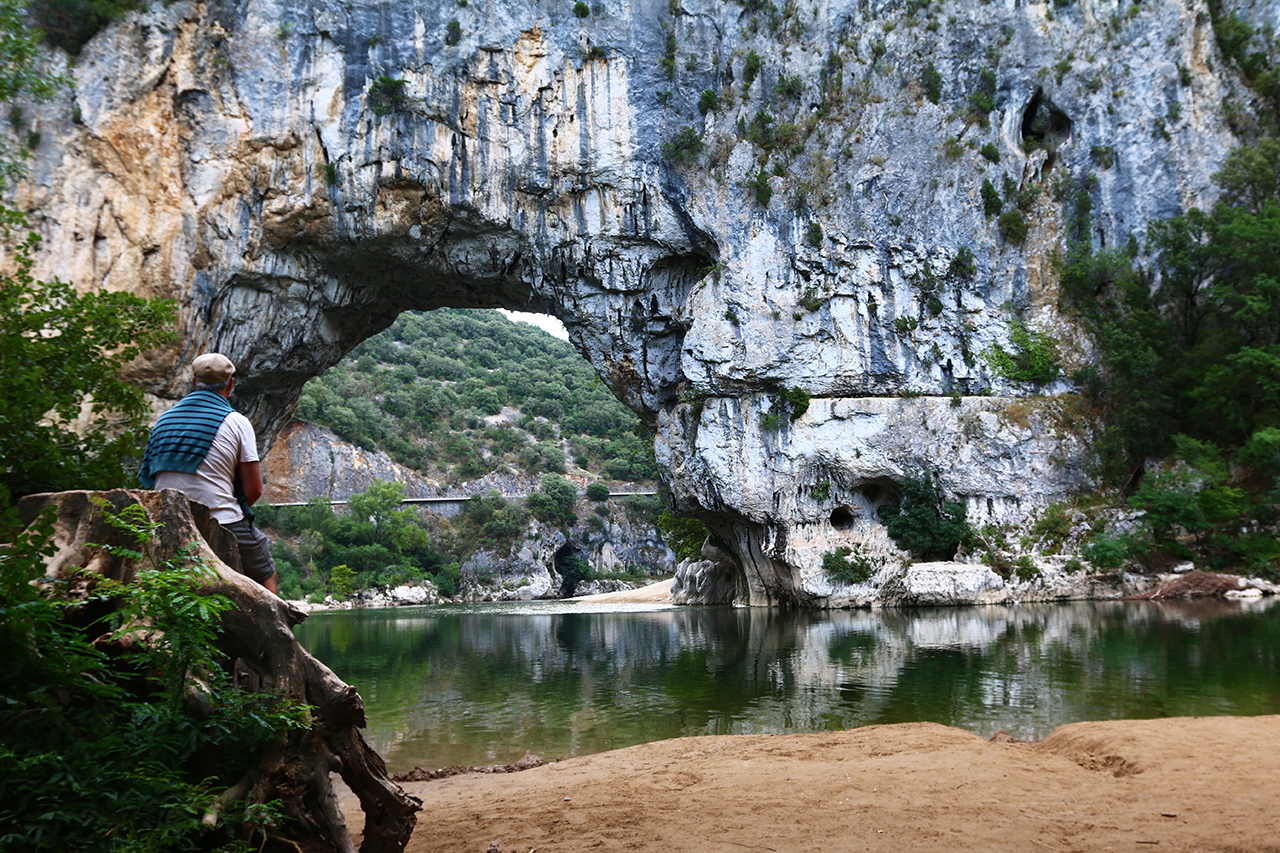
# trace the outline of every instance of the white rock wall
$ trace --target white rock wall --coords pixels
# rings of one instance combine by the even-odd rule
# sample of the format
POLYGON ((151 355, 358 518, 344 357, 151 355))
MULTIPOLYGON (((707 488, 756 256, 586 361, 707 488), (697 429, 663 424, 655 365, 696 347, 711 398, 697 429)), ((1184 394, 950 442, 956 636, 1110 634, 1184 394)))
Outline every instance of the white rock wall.
MULTIPOLYGON (((1000 380, 979 356, 1018 316, 1054 331, 1071 366, 1087 358, 1090 343, 1057 310, 1054 256, 1068 244, 1065 198, 1086 186, 1094 206, 1088 237, 1099 247, 1144 241, 1148 222, 1213 199, 1212 174, 1236 141, 1221 111, 1226 98, 1248 119, 1250 97, 1218 53, 1205 0, 1077 0, 1064 6, 1008 0, 945 0, 911 14, 898 2, 839 0, 778 4, 776 16, 720 0, 629 0, 598 0, 585 20, 567 2, 471 0, 465 7, 433 0, 359 5, 327 0, 259 0, 241 5, 177 1, 125 16, 87 46, 76 63, 76 89, 29 114, 42 139, 29 178, 7 201, 29 211, 48 248, 38 269, 92 287, 176 297, 181 338, 131 373, 161 400, 181 395, 191 356, 215 348, 241 365, 241 400, 267 445, 289 416, 303 382, 408 308, 501 306, 554 312, 607 383, 652 426, 682 508, 703 510, 735 551, 752 601, 822 601, 834 594, 817 570, 823 550, 856 540, 888 551, 865 491, 891 488, 907 470, 930 469, 979 516, 1011 520, 1082 485, 1088 426, 1000 380), (1024 246, 1007 245, 982 210, 981 185, 1044 183, 1024 246), (768 393, 798 387, 817 398, 806 416, 775 431, 759 428, 768 393), (1028 110, 1046 101, 1068 120, 1053 151, 1022 151, 1028 110), (736 132, 761 112, 796 128, 789 143, 767 153, 736 132), (673 166, 661 149, 684 125, 698 130, 707 146, 691 165, 673 166), (391 115, 376 116, 369 89, 381 76, 404 80, 404 100, 391 115), (965 117, 984 68, 996 76, 989 126, 965 117), (939 104, 924 98, 920 76, 931 61, 943 80, 939 104), (761 171, 774 197, 765 208, 744 184, 761 171), (833 484, 828 503, 809 498, 819 473, 833 484), (798 98, 774 93, 780 75, 799 80, 798 98), (972 276, 950 269, 962 249, 973 253, 972 276), (720 103, 704 116, 696 106, 705 89, 720 103), (670 77, 662 65, 669 33, 676 44, 670 77), (750 55, 761 58, 759 78, 745 86, 750 55), (462 28, 458 45, 445 43, 450 18, 462 28), (700 418, 687 411, 690 391, 703 399, 700 418), (837 500, 852 520, 831 522, 837 500)), ((1241 0, 1242 13, 1274 19, 1274 5, 1241 0)))

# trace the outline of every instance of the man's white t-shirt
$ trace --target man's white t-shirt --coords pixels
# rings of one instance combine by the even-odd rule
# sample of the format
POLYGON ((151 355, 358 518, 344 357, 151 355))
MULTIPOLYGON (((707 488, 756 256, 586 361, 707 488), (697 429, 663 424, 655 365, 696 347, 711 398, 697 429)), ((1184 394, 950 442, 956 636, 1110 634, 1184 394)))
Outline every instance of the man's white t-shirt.
POLYGON ((238 412, 232 412, 222 423, 214 438, 207 455, 193 474, 165 470, 156 476, 155 490, 171 488, 181 490, 193 501, 209 508, 219 523, 226 524, 240 520, 244 516, 232 490, 238 462, 259 462, 254 431, 249 419, 238 412))

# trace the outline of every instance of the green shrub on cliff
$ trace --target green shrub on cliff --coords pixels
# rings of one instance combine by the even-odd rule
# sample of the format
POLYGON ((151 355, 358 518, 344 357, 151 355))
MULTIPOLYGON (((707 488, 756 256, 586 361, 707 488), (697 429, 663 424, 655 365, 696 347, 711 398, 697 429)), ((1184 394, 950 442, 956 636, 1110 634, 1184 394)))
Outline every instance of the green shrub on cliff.
POLYGON ((926 471, 921 474, 909 474, 904 478, 901 502, 896 509, 887 506, 880 509, 881 518, 885 520, 888 533, 899 546, 921 560, 950 560, 959 547, 972 537, 965 505, 953 500, 947 500, 930 472, 926 471))

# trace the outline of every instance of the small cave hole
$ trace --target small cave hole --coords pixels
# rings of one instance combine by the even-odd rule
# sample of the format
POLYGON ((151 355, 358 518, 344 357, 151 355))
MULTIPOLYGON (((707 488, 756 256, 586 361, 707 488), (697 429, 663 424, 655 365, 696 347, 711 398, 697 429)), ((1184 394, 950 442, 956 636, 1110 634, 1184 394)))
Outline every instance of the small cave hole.
POLYGON ((852 528, 854 523, 854 515, 848 506, 841 506, 834 509, 831 513, 830 518, 830 522, 833 527, 838 530, 848 530, 852 528))
POLYGON ((1070 137, 1073 125, 1069 116, 1046 96, 1041 88, 1037 88, 1024 110, 1021 126, 1022 141, 1024 149, 1029 151, 1036 147, 1045 149, 1049 154, 1045 169, 1050 168, 1057 148, 1070 137))

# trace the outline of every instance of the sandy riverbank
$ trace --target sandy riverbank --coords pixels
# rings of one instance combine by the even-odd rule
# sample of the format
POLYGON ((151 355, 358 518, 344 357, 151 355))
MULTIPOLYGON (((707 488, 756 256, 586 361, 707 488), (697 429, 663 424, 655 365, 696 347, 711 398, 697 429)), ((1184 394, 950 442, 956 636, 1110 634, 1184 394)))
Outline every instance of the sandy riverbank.
MULTIPOLYGON (((469 774, 404 785, 425 803, 409 849, 413 853, 485 853, 495 841, 504 853, 599 851, 678 853, 882 851, 1120 851, 1177 850, 1264 853, 1280 850, 1280 716, 1093 722, 1066 725, 1038 743, 995 743, 960 730, 927 723, 868 727, 849 731, 788 736, 703 737, 671 740, 562 761, 514 774, 469 774)), ((342 804, 355 835, 364 819, 349 795, 342 804)))

